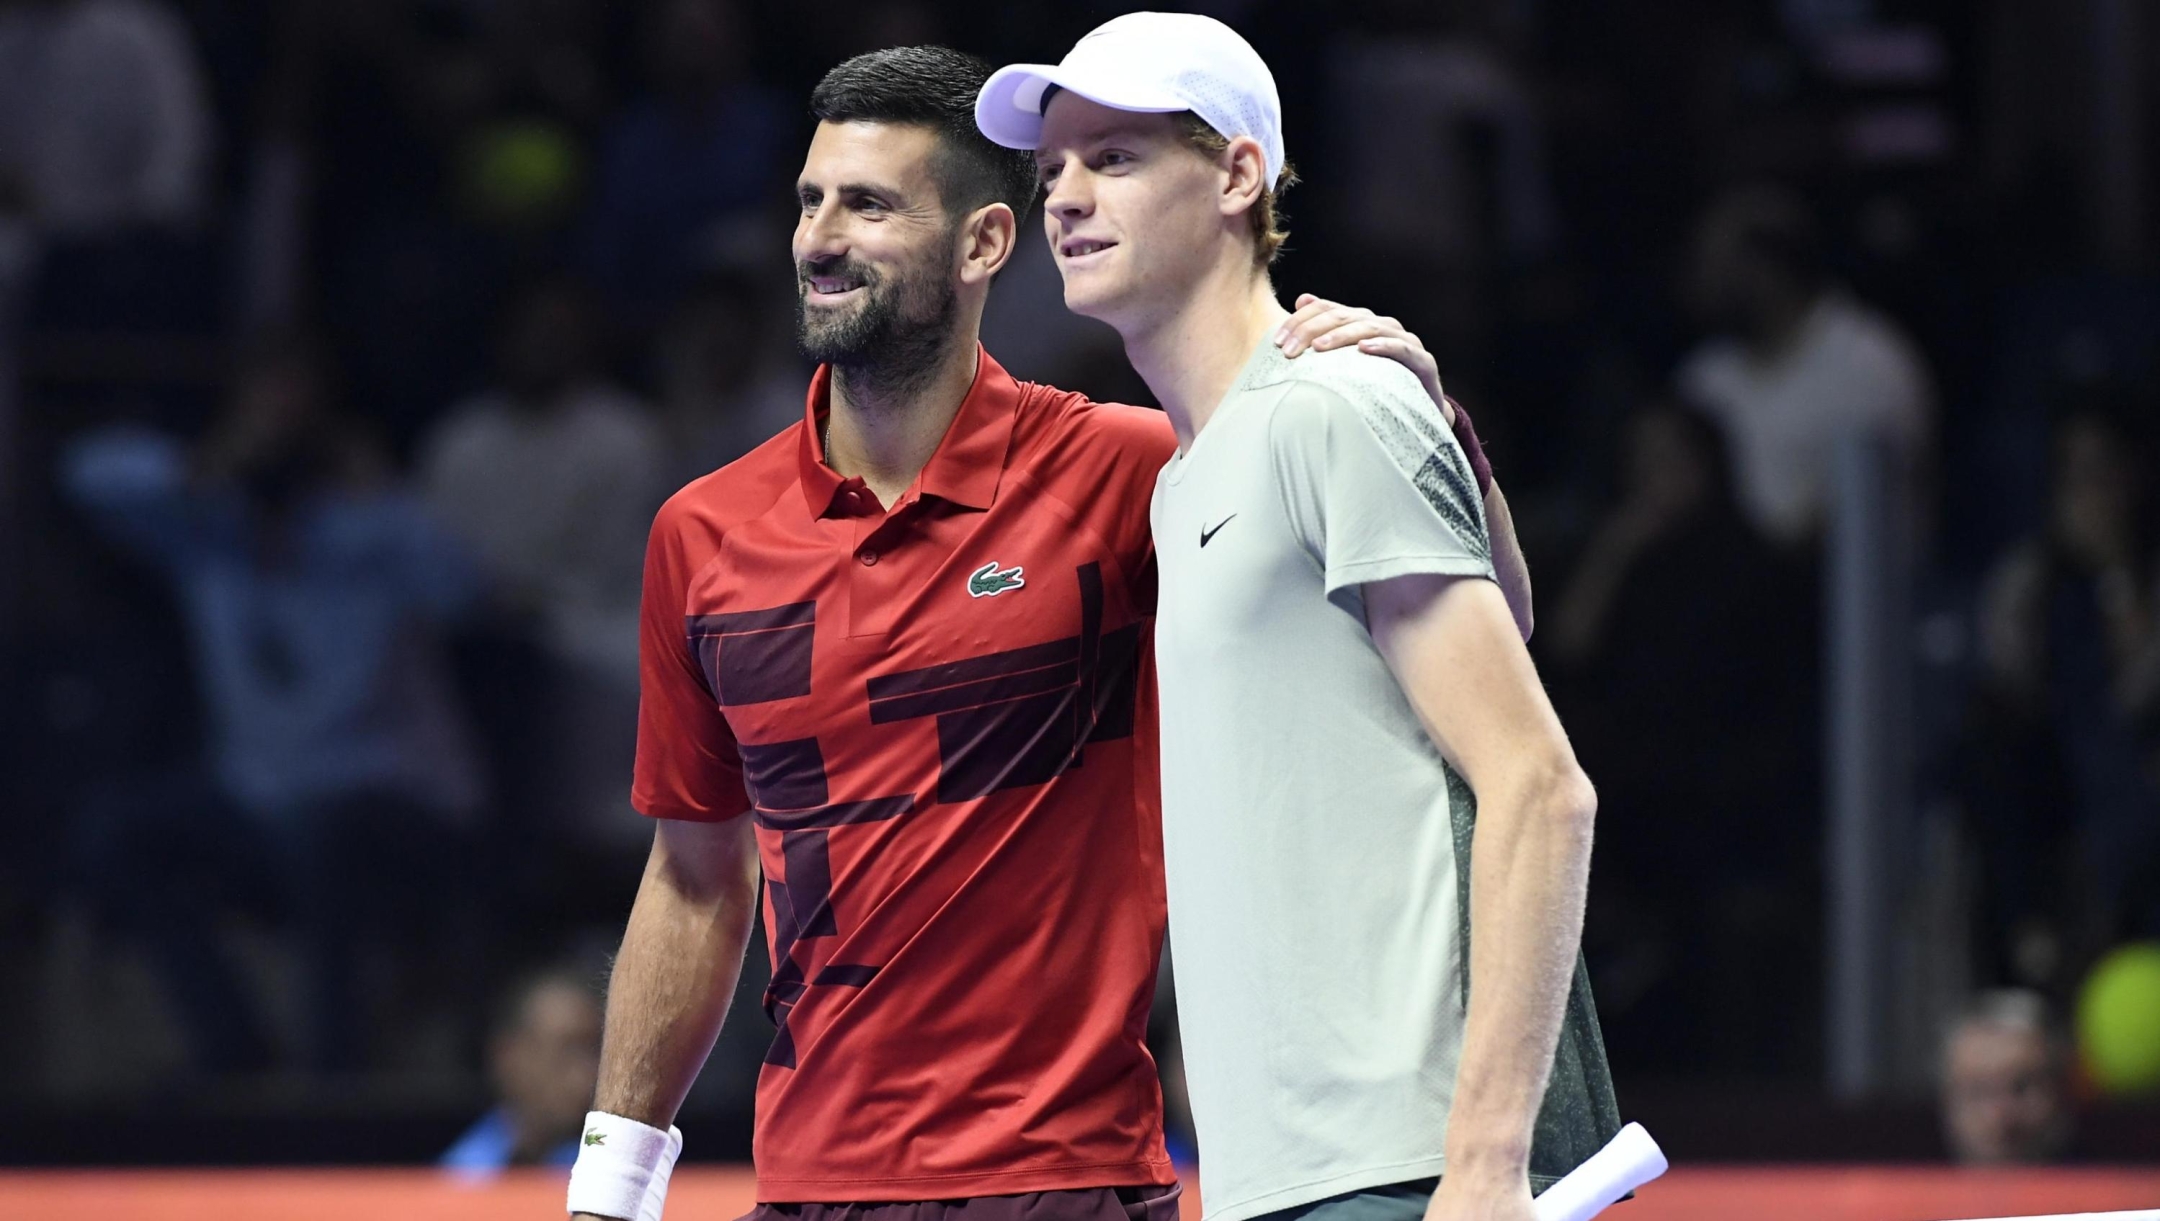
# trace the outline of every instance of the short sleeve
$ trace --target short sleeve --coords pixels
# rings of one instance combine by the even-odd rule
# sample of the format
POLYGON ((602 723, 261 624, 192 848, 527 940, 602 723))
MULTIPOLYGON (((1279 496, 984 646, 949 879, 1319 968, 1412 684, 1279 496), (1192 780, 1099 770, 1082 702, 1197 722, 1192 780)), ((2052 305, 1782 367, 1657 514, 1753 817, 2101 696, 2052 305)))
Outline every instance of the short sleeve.
POLYGON ((648 539, 640 612, 640 707, 632 795, 633 806, 648 817, 720 822, 750 809, 737 743, 691 647, 686 615, 688 583, 707 555, 687 544, 683 511, 672 501, 658 514, 648 539))
POLYGON ((1293 383, 1273 411, 1269 439, 1285 510, 1296 536, 1322 570, 1329 597, 1363 584, 1413 574, 1495 577, 1483 509, 1468 462, 1437 409, 1421 394, 1412 397, 1376 379, 1341 388, 1310 382, 1293 383))

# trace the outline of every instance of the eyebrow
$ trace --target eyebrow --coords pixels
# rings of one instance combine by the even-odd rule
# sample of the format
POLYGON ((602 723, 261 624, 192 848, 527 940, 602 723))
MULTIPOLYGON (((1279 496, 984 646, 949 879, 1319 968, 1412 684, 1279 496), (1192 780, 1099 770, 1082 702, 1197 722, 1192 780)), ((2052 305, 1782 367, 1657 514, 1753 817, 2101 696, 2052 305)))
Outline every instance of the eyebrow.
MULTIPOLYGON (((845 182, 832 189, 832 193, 845 196, 875 195, 897 202, 907 199, 906 193, 896 186, 859 182, 845 182)), ((826 188, 807 179, 797 181, 796 193, 813 190, 823 192, 826 188)))

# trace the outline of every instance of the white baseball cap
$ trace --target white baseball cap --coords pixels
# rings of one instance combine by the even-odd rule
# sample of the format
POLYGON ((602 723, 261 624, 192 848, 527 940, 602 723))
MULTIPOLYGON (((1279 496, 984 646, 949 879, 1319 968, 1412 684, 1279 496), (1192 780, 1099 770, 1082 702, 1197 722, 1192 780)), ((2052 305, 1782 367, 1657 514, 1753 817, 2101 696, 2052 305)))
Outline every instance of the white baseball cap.
POLYGON ((1280 99, 1272 74, 1257 52, 1230 27, 1213 18, 1197 14, 1137 12, 1111 19, 1082 38, 1058 65, 1024 64, 1006 66, 992 75, 979 94, 976 109, 978 127, 987 138, 1003 147, 1032 150, 1039 147, 1044 97, 1052 84, 1112 109, 1146 113, 1193 112, 1226 138, 1253 137, 1263 148, 1269 184, 1279 180, 1285 165, 1280 99))

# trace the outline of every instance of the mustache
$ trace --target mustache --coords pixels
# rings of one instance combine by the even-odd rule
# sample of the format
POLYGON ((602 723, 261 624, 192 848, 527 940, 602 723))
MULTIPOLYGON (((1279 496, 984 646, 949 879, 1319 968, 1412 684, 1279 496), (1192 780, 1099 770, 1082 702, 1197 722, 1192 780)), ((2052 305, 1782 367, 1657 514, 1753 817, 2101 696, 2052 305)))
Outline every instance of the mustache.
POLYGON ((806 290, 812 277, 841 277, 859 281, 866 287, 877 287, 882 279, 870 266, 844 258, 815 263, 798 261, 796 267, 799 290, 806 290))

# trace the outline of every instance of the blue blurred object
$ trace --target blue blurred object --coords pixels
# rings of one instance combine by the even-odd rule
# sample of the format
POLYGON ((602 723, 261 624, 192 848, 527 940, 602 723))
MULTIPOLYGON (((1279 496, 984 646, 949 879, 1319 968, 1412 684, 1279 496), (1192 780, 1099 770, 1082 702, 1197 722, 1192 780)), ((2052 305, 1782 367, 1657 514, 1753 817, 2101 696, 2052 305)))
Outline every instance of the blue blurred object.
MULTIPOLYGON (((488 1112, 461 1136, 443 1155, 438 1164, 443 1169, 462 1176, 490 1177, 509 1167, 516 1138, 513 1122, 506 1108, 499 1107, 488 1112)), ((553 1149, 540 1164, 567 1169, 575 1162, 578 1152, 578 1141, 572 1138, 553 1149)))

